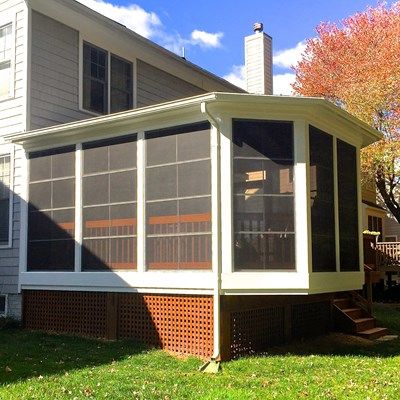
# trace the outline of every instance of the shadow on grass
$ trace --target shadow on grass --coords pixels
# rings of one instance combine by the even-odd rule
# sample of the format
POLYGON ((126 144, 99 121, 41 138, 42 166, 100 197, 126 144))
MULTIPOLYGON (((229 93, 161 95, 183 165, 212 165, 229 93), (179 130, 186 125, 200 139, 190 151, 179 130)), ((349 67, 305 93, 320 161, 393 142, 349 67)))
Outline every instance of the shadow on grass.
POLYGON ((108 364, 148 350, 142 345, 129 341, 123 341, 109 342, 77 337, 47 334, 20 329, 5 328, 0 331, 0 385, 35 377, 66 374, 68 371, 108 364))
MULTIPOLYGON (((355 356, 378 357, 385 358, 400 355, 400 338, 388 341, 375 341, 369 340, 353 335, 334 332, 330 334, 295 342, 282 346, 272 348, 265 354, 272 355, 285 355, 285 354, 306 356, 311 355, 350 356, 355 356)), ((374 304, 373 310, 373 314, 377 321, 377 326, 386 327, 389 331, 389 335, 400 335, 400 304, 374 304)))

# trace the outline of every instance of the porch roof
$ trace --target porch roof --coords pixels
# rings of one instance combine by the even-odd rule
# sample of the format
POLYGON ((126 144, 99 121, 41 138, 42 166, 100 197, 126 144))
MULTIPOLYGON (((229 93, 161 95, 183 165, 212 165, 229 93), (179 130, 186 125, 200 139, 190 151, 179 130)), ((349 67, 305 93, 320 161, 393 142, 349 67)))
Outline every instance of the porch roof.
POLYGON ((5 142, 19 144, 27 148, 42 146, 50 146, 64 142, 77 142, 83 137, 96 135, 100 137, 105 135, 111 136, 142 129, 150 124, 154 127, 157 123, 160 127, 170 124, 171 120, 182 119, 206 119, 202 112, 202 102, 206 105, 209 112, 215 115, 234 115, 236 111, 245 111, 264 110, 268 112, 278 112, 285 119, 328 120, 338 127, 359 137, 362 148, 382 138, 382 134, 362 121, 324 99, 315 97, 275 96, 235 93, 213 92, 206 94, 158 104, 117 113, 73 122, 21 133, 5 135, 5 142))

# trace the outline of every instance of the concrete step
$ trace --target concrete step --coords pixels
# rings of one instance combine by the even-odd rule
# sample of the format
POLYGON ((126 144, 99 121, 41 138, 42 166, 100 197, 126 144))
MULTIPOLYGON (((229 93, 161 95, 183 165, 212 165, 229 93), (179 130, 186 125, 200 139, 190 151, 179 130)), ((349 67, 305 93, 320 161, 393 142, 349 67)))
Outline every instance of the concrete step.
POLYGON ((375 328, 365 330, 357 333, 357 335, 358 335, 364 338, 372 340, 377 339, 388 334, 388 330, 387 328, 377 327, 373 327, 375 328))
POLYGON ((350 318, 355 319, 361 318, 366 316, 364 311, 359 307, 355 307, 351 308, 343 309, 341 311, 348 315, 350 318))
POLYGON ((371 317, 363 317, 365 318, 360 318, 354 319, 354 322, 356 327, 356 331, 357 333, 363 331, 375 328, 375 318, 371 317))

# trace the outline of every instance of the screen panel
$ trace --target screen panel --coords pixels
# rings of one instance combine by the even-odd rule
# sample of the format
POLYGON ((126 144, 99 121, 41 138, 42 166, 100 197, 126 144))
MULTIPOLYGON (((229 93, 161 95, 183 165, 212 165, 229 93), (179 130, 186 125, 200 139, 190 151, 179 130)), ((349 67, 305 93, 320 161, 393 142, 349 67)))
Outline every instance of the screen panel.
POLYGON ((146 133, 146 256, 147 268, 155 270, 169 269, 211 269, 211 259, 211 171, 210 148, 210 133, 209 124, 202 123, 146 133))
POLYGON ((50 271, 74 271, 75 227, 75 147, 68 147, 29 154, 29 168, 30 172, 29 185, 28 230, 28 246, 27 271, 33 271, 43 270, 50 271))
POLYGON ((333 141, 333 137, 322 131, 310 126, 309 133, 310 165, 310 192, 312 239, 312 264, 313 272, 329 272, 336 271, 335 223, 334 208, 333 141))
POLYGON ((294 210, 293 165, 293 126, 291 122, 248 120, 233 120, 233 171, 234 247, 234 267, 235 271, 248 270, 295 270, 294 210))
POLYGON ((83 235, 82 258, 82 271, 102 270, 106 271, 117 270, 136 269, 137 263, 136 237, 137 233, 136 202, 137 190, 136 145, 137 135, 131 135, 126 137, 87 143, 83 144, 83 174, 82 181, 83 203, 83 235))
POLYGON ((359 265, 358 208, 357 181, 357 153, 355 147, 343 141, 337 140, 337 147, 338 188, 339 216, 340 255, 340 265, 341 271, 359 271, 359 265))

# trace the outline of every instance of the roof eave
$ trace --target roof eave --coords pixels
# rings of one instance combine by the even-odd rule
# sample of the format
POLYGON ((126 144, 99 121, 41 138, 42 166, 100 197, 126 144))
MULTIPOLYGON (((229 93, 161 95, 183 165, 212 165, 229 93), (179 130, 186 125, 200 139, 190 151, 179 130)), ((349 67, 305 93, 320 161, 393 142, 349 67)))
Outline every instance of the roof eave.
POLYGON ((362 138, 362 148, 382 138, 382 134, 338 107, 321 98, 278 96, 267 96, 246 94, 215 92, 177 100, 109 115, 82 120, 28 132, 5 135, 5 141, 24 145, 30 142, 38 141, 50 136, 53 140, 62 137, 93 132, 100 128, 104 131, 111 128, 120 127, 134 122, 137 127, 141 122, 146 122, 155 116, 160 119, 167 115, 175 115, 180 117, 184 112, 201 115, 200 106, 201 102, 212 103, 213 108, 235 112, 235 108, 251 108, 259 106, 268 106, 285 109, 289 111, 296 110, 298 114, 311 119, 315 116, 325 116, 329 119, 335 118, 346 123, 351 127, 355 127, 362 138))

